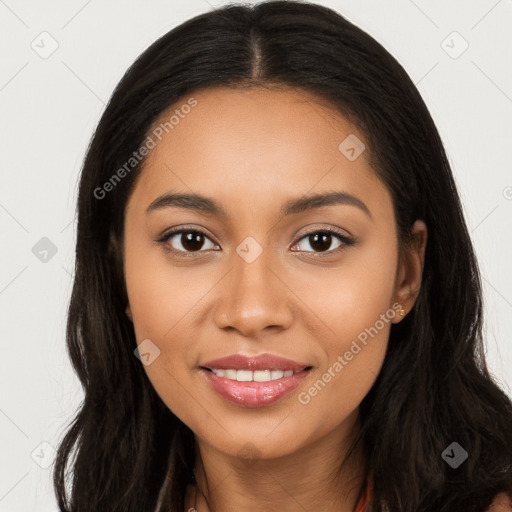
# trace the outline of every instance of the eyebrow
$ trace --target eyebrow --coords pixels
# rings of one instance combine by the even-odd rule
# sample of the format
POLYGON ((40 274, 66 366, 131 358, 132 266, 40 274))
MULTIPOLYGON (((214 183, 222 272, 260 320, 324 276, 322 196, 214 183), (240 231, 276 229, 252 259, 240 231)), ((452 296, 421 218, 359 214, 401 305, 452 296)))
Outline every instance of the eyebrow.
MULTIPOLYGON (((354 206, 360 209, 372 219, 371 212, 364 202, 355 196, 342 191, 332 191, 306 196, 291 200, 285 203, 279 212, 282 217, 328 206, 337 205, 347 205, 354 206)), ((226 218, 227 214, 220 204, 213 199, 199 194, 191 193, 178 193, 168 192, 156 198, 147 208, 146 214, 156 210, 168 207, 175 207, 193 210, 226 218)))

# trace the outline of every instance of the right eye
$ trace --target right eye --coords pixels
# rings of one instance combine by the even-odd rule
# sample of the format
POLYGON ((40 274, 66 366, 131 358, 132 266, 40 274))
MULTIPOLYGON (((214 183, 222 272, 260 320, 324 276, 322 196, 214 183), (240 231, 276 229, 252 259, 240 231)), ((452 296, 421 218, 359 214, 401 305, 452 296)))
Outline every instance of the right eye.
POLYGON ((158 242, 162 243, 166 249, 168 249, 176 253, 188 254, 198 252, 203 252, 204 246, 210 243, 210 247, 206 247, 206 249, 211 249, 219 246, 213 243, 209 237, 202 230, 180 228, 180 229, 168 232, 158 242))

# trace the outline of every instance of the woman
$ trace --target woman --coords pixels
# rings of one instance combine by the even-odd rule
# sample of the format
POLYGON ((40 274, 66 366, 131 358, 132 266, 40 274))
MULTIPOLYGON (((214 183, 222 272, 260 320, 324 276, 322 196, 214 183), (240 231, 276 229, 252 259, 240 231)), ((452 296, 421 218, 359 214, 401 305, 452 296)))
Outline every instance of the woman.
POLYGON ((55 472, 55 486, 61 510, 157 511, 304 510, 341 511, 512 511, 512 403, 487 371, 482 349, 482 294, 478 268, 447 157, 429 112, 406 72, 375 40, 329 8, 304 3, 270 2, 252 6, 228 6, 191 19, 159 39, 136 60, 116 88, 88 149, 80 180, 75 279, 69 312, 67 338, 72 362, 85 390, 85 400, 59 449, 55 472), (64 485, 70 472, 73 478, 69 496, 64 485))

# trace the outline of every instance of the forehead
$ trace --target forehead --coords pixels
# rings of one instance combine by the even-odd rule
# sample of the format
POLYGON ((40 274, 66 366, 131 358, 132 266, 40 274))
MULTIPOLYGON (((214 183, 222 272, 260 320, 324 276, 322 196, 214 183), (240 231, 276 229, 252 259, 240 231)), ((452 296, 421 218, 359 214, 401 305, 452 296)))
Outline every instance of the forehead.
POLYGON ((363 151, 355 160, 347 158, 342 142, 356 138, 365 145, 364 134, 324 101, 304 91, 288 88, 278 90, 262 88, 238 89, 220 87, 200 90, 179 100, 162 115, 152 129, 167 125, 160 136, 147 158, 136 187, 133 200, 146 206, 158 196, 170 190, 179 190, 212 196, 222 203, 243 206, 245 210, 254 212, 253 208, 280 208, 283 201, 310 193, 338 190, 365 197, 365 201, 371 202, 384 194, 391 200, 383 184, 370 167, 363 151), (190 97, 196 102, 193 108, 181 108, 190 103, 190 97), (162 125, 173 116, 173 124, 162 125))

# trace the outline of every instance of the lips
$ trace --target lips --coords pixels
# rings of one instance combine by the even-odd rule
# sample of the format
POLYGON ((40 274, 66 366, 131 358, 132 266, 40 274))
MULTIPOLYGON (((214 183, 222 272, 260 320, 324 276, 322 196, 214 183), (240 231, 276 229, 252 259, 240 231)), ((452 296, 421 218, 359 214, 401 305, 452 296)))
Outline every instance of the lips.
POLYGON ((241 382, 224 377, 219 377, 214 373, 203 368, 201 372, 207 382, 215 392, 217 392, 221 397, 235 405, 248 408, 256 408, 269 405, 285 397, 298 387, 309 374, 310 370, 303 370, 290 376, 267 382, 241 382))
POLYGON ((255 408, 269 405, 285 397, 295 390, 310 373, 312 366, 299 362, 269 354, 263 354, 252 357, 235 354, 230 356, 209 361, 200 366, 202 374, 211 388, 227 401, 242 407, 255 408))
POLYGON ((247 370, 253 371, 262 370, 268 370, 291 371, 298 372, 310 367, 310 365, 273 355, 269 354, 263 354, 256 356, 244 356, 240 354, 236 354, 209 361, 200 365, 202 367, 210 370, 214 369, 247 370))

